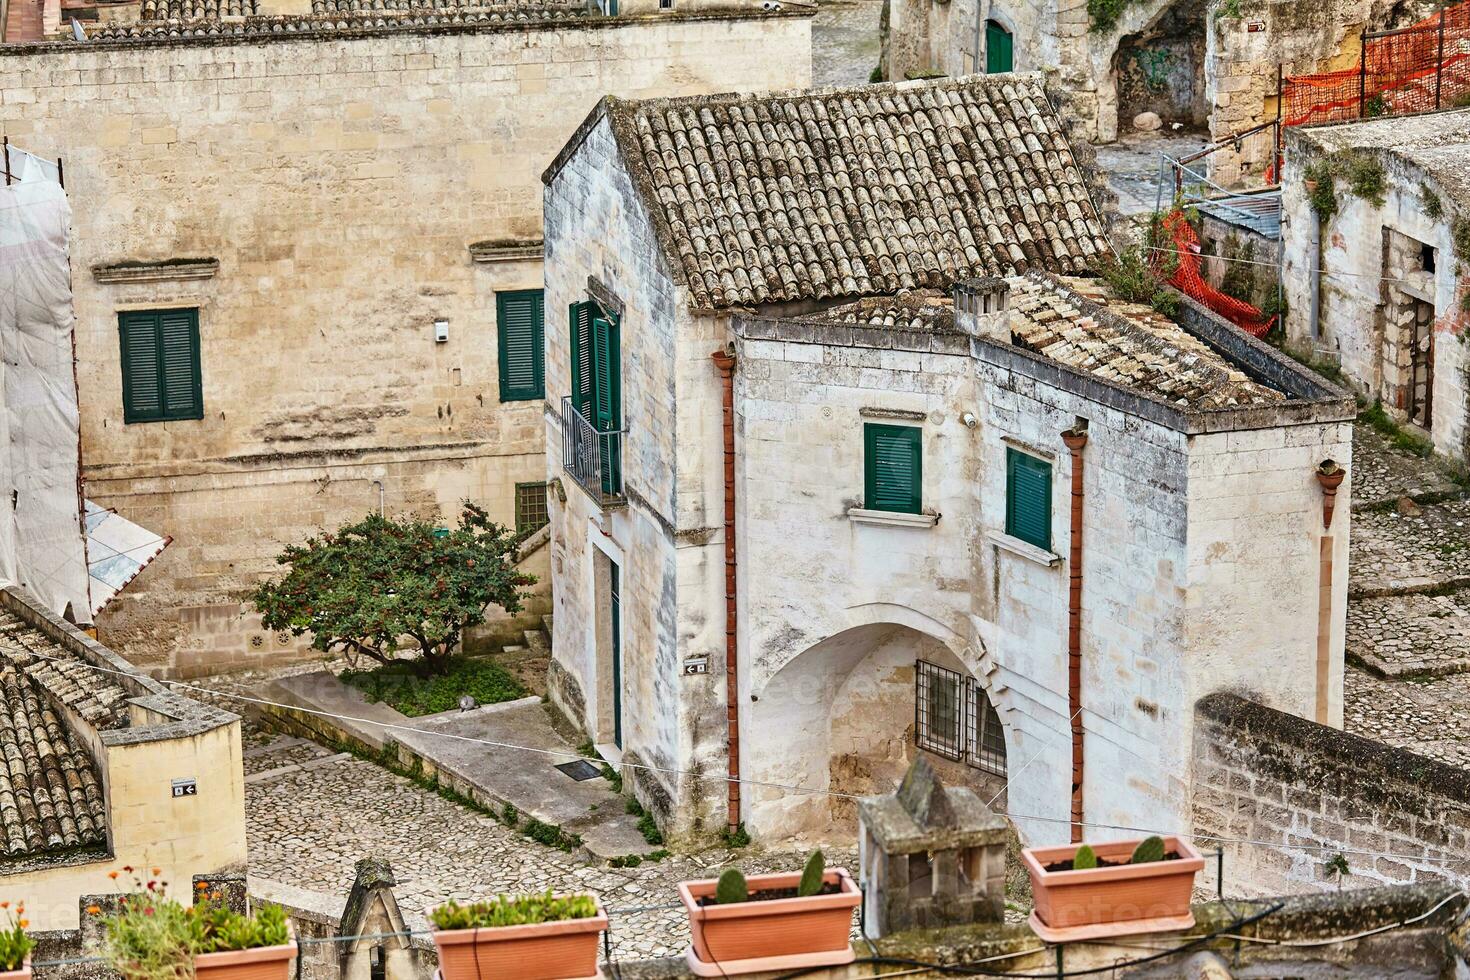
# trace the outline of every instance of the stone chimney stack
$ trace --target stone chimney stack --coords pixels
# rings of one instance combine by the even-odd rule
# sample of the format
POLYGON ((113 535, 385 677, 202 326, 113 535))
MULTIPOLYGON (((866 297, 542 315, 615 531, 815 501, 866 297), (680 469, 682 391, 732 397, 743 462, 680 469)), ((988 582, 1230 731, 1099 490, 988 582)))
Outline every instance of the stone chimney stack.
POLYGON ((986 276, 960 283, 955 289, 955 305, 957 325, 972 336, 1000 343, 1011 343, 1009 300, 1010 287, 1007 280, 1000 277, 986 276))

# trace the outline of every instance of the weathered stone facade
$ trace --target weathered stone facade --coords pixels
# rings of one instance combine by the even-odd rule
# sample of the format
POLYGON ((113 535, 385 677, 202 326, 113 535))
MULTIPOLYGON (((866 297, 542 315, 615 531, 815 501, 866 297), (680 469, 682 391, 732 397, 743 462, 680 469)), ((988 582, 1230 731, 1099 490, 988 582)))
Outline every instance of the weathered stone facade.
MULTIPOLYGON (((1424 3, 1396 4, 1386 0, 1336 0, 1327 4, 1276 3, 1248 0, 1235 4, 1206 4, 1193 0, 1143 0, 1122 4, 1115 23, 1099 30, 1089 16, 1087 3, 1064 0, 890 0, 885 70, 894 79, 930 73, 957 75, 986 70, 986 24, 991 21, 1012 35, 1014 70, 1056 67, 1084 134, 1105 143, 1130 129, 1135 113, 1155 111, 1165 124, 1206 125, 1217 139, 1275 119, 1278 68, 1288 75, 1333 70, 1357 65, 1360 32, 1407 24, 1433 7, 1424 3)), ((1222 153, 1210 159, 1216 181, 1228 184, 1246 172, 1258 173, 1270 157, 1253 144, 1241 158, 1222 153)))
POLYGON ((1360 883, 1454 882, 1461 887, 1470 879, 1470 789, 1466 770, 1285 714, 1223 693, 1199 701, 1194 741, 1194 821, 1196 834, 1225 837, 1227 890, 1256 894, 1332 888, 1360 883), (1337 854, 1347 858, 1348 877, 1340 882, 1327 863, 1337 854))
MULTIPOLYGON (((453 517, 462 499, 478 501, 500 522, 513 523, 515 484, 545 480, 540 400, 499 401, 495 293, 541 286, 539 173, 597 97, 608 91, 645 95, 806 85, 810 79, 810 16, 731 9, 424 28, 403 27, 293 35, 20 46, 4 49, 0 127, 42 153, 62 157, 77 214, 73 258, 85 476, 95 500, 174 540, 99 623, 109 642, 138 662, 187 675, 304 653, 299 640, 263 633, 240 601, 285 544, 377 509, 453 517), (119 354, 119 310, 188 307, 199 309, 204 419, 124 424, 119 354), (437 320, 448 320, 448 341, 435 343, 437 320)), ((562 322, 554 304, 547 305, 551 331, 562 322)))
POLYGON ((1415 425, 1439 451, 1460 464, 1470 462, 1470 275, 1470 128, 1470 110, 1290 131, 1283 180, 1283 284, 1289 312, 1285 325, 1290 342, 1320 358, 1336 362, 1363 398, 1379 400, 1392 417, 1415 425), (1305 182, 1335 170, 1326 180, 1336 201, 1337 213, 1323 221, 1313 209, 1305 182), (1363 193, 1349 171, 1358 163, 1381 182, 1379 200, 1363 193))
MULTIPOLYGON (((1002 763, 988 771, 955 750, 943 778, 1006 801, 1027 840, 1064 838, 1071 784, 1068 693, 1069 459, 1061 434, 1087 420, 1085 542, 1090 565, 1081 596, 1087 820, 1128 825, 1186 824, 1192 702, 1214 689, 1244 690, 1278 708, 1340 725, 1349 488, 1327 532, 1316 468, 1327 459, 1350 466, 1352 402, 1339 391, 1185 299, 1181 327, 1142 308, 1103 308, 1057 285, 1076 350, 1025 350, 1025 330, 992 341, 978 322, 930 317, 918 291, 817 312, 794 297, 745 313, 704 307, 677 267, 700 269, 727 240, 682 215, 680 192, 656 193, 625 155, 657 146, 658 105, 616 105, 593 116, 547 175, 548 299, 553 308, 590 298, 621 318, 622 486, 611 498, 578 485, 586 454, 562 452, 572 418, 557 395, 574 390, 570 343, 548 334, 548 472, 563 485, 552 507, 556 699, 613 758, 654 767, 626 770, 640 797, 674 838, 716 831, 726 822, 725 547, 721 380, 710 353, 732 350, 738 678, 742 819, 754 834, 853 833, 851 796, 890 790, 916 753, 916 685, 920 661, 958 677, 1003 727, 1002 763), (864 494, 864 425, 891 422, 920 430, 923 510, 897 515, 870 510, 864 494), (1008 451, 1016 448, 1051 465, 1047 549, 1006 533, 1008 451), (1005 783, 1006 766, 1026 766, 1026 779, 1005 783)), ((751 288, 772 278, 762 250, 748 249, 751 288)), ((808 290, 835 288, 815 275, 830 254, 807 256, 808 290)), ((919 247, 889 255, 894 267, 919 267, 926 253, 919 247)), ((920 87, 910 84, 874 90, 898 106, 920 87)), ((701 281, 739 289, 745 280, 716 272, 701 281)), ((1038 280, 1014 281, 1028 305, 1038 280)))

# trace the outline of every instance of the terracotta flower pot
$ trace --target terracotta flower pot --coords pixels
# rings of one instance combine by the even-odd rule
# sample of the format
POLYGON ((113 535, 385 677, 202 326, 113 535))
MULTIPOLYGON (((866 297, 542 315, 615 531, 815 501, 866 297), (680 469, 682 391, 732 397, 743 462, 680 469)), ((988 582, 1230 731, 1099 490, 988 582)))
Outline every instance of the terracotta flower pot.
POLYGON ((0 972, 0 980, 30 980, 32 975, 31 964, 31 958, 27 955, 19 969, 11 971, 6 971, 0 972))
MULTIPOLYGON (((715 895, 717 879, 679 883, 679 892, 689 915, 692 945, 685 959, 695 975, 709 976, 849 963, 855 957, 850 944, 851 916, 862 896, 845 868, 828 868, 823 876, 826 883, 840 885, 840 892, 832 894, 701 906, 698 900, 715 895)), ((800 881, 801 873, 753 875, 747 881, 749 890, 796 888, 800 881)))
POLYGON ((599 905, 594 917, 505 927, 435 931, 433 937, 439 953, 442 980, 488 980, 493 977, 520 980, 581 980, 600 976, 597 964, 599 939, 609 920, 599 905))
MULTIPOLYGON (((1165 852, 1178 855, 1176 859, 1082 870, 1048 871, 1045 866, 1071 860, 1080 844, 1024 849, 1021 855, 1030 875, 1034 901, 1032 928, 1046 940, 1085 937, 1066 933, 1069 929, 1090 937, 1187 928, 1194 923, 1189 907, 1195 878, 1204 863, 1202 855, 1184 839, 1164 836, 1165 852)), ((1140 838, 1091 845, 1100 860, 1128 861, 1140 838)))
POLYGON ((195 957, 196 980, 287 980, 291 976, 292 962, 298 954, 297 944, 293 940, 283 945, 202 954, 195 957))

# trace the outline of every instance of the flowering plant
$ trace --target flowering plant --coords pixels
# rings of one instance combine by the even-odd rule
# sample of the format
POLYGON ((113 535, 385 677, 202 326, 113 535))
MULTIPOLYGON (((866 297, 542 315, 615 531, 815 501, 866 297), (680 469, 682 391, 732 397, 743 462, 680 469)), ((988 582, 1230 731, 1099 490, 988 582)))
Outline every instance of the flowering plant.
POLYGON ((21 969, 34 946, 34 941, 24 932, 29 923, 25 916, 24 904, 19 904, 12 912, 9 901, 0 901, 0 908, 7 912, 8 922, 0 932, 0 972, 9 972, 21 969))
MULTIPOLYGON (((167 882, 158 880, 159 869, 152 869, 155 877, 145 880, 140 876, 134 877, 135 892, 120 899, 117 912, 105 918, 107 961, 128 980, 186 980, 194 975, 194 957, 201 954, 285 944, 291 941, 283 909, 277 906, 263 906, 252 914, 238 914, 220 903, 220 894, 201 882, 195 903, 188 907, 167 895, 167 882)), ((100 915, 100 909, 93 907, 89 911, 100 915)))

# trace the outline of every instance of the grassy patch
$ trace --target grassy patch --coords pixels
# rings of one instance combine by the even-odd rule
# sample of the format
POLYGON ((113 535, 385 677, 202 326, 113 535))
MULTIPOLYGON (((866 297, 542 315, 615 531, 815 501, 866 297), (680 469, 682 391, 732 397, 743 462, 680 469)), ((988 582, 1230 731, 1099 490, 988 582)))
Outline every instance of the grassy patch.
POLYGON ((610 784, 612 789, 615 794, 621 795, 623 791, 623 777, 613 767, 604 762, 601 767, 601 774, 610 784))
POLYGON ((529 817, 521 831, 524 836, 541 844, 569 852, 582 845, 583 841, 579 835, 565 831, 560 826, 543 822, 529 817))
POLYGON ((1421 457, 1428 458, 1433 455, 1433 446, 1429 441, 1402 428, 1383 408, 1381 402, 1375 401, 1373 405, 1359 412, 1358 420, 1369 425, 1383 436, 1394 447, 1421 457))
POLYGON ((389 664, 369 670, 345 671, 338 677, 343 682, 362 691, 369 701, 385 703, 407 716, 415 717, 453 710, 458 707, 460 697, 468 693, 479 705, 492 704, 524 697, 527 691, 505 668, 488 659, 461 657, 453 660, 447 673, 426 678, 417 677, 406 664, 389 664))
POLYGON ((726 847, 733 848, 742 848, 747 846, 752 842, 742 822, 733 833, 727 827, 721 834, 722 840, 726 847))
POLYGON ((636 799, 629 797, 625 803, 625 809, 628 814, 638 817, 637 828, 648 844, 655 845, 664 844, 664 839, 652 815, 647 812, 636 799))

